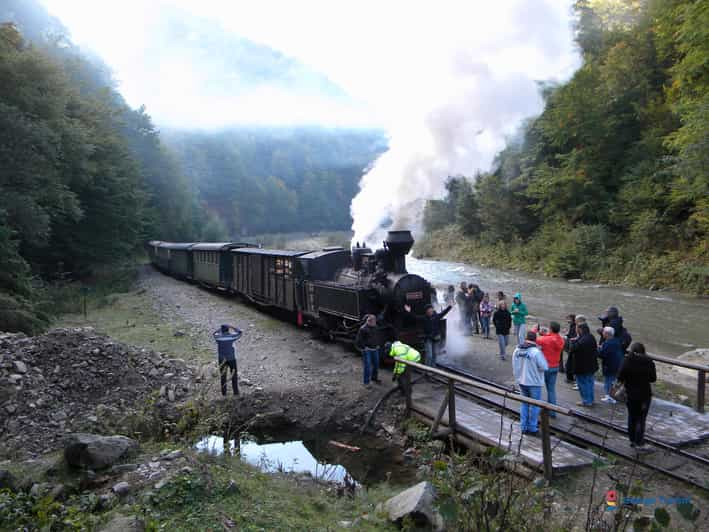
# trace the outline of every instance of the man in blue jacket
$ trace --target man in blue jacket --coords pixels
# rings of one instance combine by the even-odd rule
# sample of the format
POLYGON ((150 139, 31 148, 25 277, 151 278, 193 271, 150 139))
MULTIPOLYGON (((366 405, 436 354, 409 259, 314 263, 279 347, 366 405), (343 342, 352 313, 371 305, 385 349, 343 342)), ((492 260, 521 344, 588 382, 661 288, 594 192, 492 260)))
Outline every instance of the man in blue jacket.
MULTIPOLYGON (((513 354, 513 370, 515 379, 519 386, 523 396, 539 400, 541 399, 542 388, 545 383, 544 377, 545 371, 549 369, 547 362, 542 352, 536 345, 537 334, 531 331, 526 334, 526 340, 516 348, 513 354)), ((520 421, 523 434, 534 436, 538 435, 538 417, 540 408, 521 402, 520 421)))
POLYGON ((604 377, 604 385, 605 395, 601 401, 613 404, 617 402, 610 396, 611 388, 615 382, 624 358, 624 350, 622 346, 621 341, 617 336, 613 327, 607 326, 602 329, 603 342, 599 349, 599 356, 602 360, 602 369, 604 377))
POLYGON ((238 376, 236 356, 234 344, 242 335, 242 331, 234 327, 225 324, 220 326, 220 330, 214 331, 213 336, 218 346, 218 360, 220 373, 221 387, 221 392, 223 396, 227 396, 227 371, 231 370, 231 377, 232 387, 234 395, 239 395, 238 384, 238 376))

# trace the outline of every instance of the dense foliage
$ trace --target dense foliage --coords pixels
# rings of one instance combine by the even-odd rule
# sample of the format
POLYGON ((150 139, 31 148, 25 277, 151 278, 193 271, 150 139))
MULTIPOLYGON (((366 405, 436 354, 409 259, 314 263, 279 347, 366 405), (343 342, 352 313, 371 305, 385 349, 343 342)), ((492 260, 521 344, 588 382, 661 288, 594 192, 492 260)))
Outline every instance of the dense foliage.
MULTIPOLYGON (((131 109, 124 101, 108 68, 99 60, 74 47, 63 26, 34 0, 7 0, 0 5, 0 243, 0 330, 36 332, 48 321, 41 309, 57 310, 62 302, 40 300, 66 291, 36 289, 55 279, 90 279, 116 268, 118 263, 134 256, 146 239, 190 241, 231 239, 246 233, 347 228, 350 224, 348 206, 362 171, 384 147, 380 133, 311 129, 240 129, 216 133, 174 132, 160 135, 145 108, 131 109)), ((283 63, 291 71, 294 65, 283 63)))
POLYGON ((349 229, 352 223, 349 208, 363 171, 385 147, 383 136, 374 131, 332 130, 321 128, 241 128, 213 133, 176 131, 163 131, 163 138, 178 156, 184 170, 195 184, 202 203, 212 216, 223 222, 222 232, 232 236, 295 231, 342 230, 349 229))
POLYGON ((709 3, 689 0, 580 0, 575 4, 578 16, 577 40, 583 55, 583 65, 568 83, 544 89, 546 104, 543 114, 525 124, 519 140, 511 144, 498 156, 495 170, 471 180, 456 177, 449 182, 446 199, 427 203, 425 225, 429 233, 457 223, 457 229, 447 228, 480 249, 522 256, 522 268, 539 269, 551 275, 616 279, 647 285, 668 285, 706 293, 709 270, 709 43, 709 3))

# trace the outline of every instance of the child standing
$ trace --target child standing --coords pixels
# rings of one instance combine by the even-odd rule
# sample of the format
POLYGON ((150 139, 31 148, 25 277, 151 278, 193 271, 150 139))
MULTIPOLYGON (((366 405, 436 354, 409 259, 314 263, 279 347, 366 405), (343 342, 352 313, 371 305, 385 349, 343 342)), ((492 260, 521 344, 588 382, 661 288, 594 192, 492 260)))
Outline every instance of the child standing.
POLYGON ((490 301, 489 294, 485 293, 482 300, 480 304, 480 318, 482 329, 482 333, 486 339, 490 339, 490 321, 494 308, 490 301))

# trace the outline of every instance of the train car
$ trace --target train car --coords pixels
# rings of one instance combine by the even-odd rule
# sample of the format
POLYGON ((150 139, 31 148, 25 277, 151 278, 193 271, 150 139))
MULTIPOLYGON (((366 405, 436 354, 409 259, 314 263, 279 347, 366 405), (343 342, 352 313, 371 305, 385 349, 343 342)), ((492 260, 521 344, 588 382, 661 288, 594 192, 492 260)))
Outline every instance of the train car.
MULTIPOLYGON (((301 325, 316 328, 330 338, 353 339, 366 314, 375 314, 389 337, 417 346, 422 344, 422 317, 428 304, 435 302, 435 292, 428 280, 406 271, 406 256, 414 242, 410 231, 390 231, 382 247, 375 252, 365 246, 355 245, 351 251, 336 247, 315 251, 267 250, 245 243, 170 243, 151 241, 148 246, 151 259, 156 267, 175 276, 193 280, 209 287, 239 294, 260 305, 277 309, 301 325), (413 309, 411 313, 404 311, 407 304, 413 309)), ((441 325, 445 336, 445 319, 441 325)))
POLYGON ((154 240, 146 243, 146 251, 151 264, 156 265, 157 261, 157 251, 158 247, 162 242, 154 240))
POLYGON ((158 269, 166 273, 170 273, 169 267, 169 263, 171 251, 169 247, 170 243, 164 242, 159 242, 156 247, 155 256, 155 263, 158 269))
POLYGON ((269 250, 264 249, 240 248, 230 252, 234 256, 233 267, 233 290, 245 296, 249 299, 261 305, 275 307, 292 312, 296 311, 296 298, 295 294, 296 282, 294 259, 307 253, 303 251, 269 250))
POLYGON ((231 250, 244 247, 255 248, 254 244, 227 242, 221 243, 202 243, 194 244, 191 248, 193 268, 193 279, 197 282, 223 290, 232 290, 234 270, 233 257, 231 250))
POLYGON ((175 277, 190 280, 193 278, 193 268, 192 253, 191 249, 195 243, 163 243, 163 248, 169 249, 168 262, 168 271, 175 277))

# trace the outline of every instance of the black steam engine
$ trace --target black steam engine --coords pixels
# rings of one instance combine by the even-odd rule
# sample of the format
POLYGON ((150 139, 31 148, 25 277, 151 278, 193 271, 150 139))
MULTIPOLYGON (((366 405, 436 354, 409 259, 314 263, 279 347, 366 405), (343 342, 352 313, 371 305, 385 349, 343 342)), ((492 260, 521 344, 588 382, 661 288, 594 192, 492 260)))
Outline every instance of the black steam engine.
POLYGON ((173 243, 153 241, 147 245, 151 261, 157 268, 176 277, 199 283, 212 288, 242 295, 257 304, 277 309, 301 325, 316 328, 330 338, 353 339, 366 314, 374 314, 392 337, 413 345, 419 345, 421 337, 420 322, 404 311, 404 305, 410 305, 415 316, 422 316, 426 305, 435 300, 435 290, 423 277, 406 272, 406 257, 414 242, 410 231, 390 231, 381 249, 373 251, 364 244, 354 246, 351 251, 340 247, 313 251, 268 250, 242 243, 173 243))

